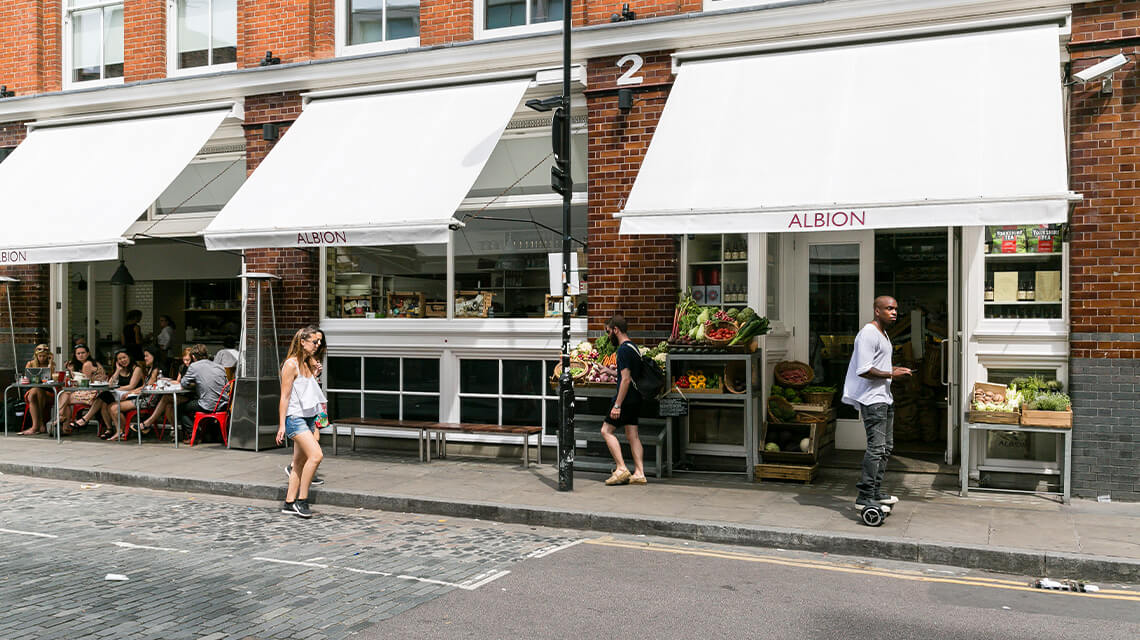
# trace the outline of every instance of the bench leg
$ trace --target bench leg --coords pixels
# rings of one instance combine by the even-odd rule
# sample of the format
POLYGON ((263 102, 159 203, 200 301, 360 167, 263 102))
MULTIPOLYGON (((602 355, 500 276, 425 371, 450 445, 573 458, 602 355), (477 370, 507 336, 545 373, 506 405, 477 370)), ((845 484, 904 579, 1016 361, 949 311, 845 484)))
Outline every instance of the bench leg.
POLYGON ((523 440, 522 455, 522 466, 524 469, 529 467, 529 434, 524 434, 523 440))
POLYGON ((663 462, 662 447, 660 442, 655 444, 656 462, 656 477, 660 480, 663 476, 663 462))
POLYGON ((538 467, 542 465, 541 457, 542 437, 543 433, 541 431, 536 434, 537 442, 536 449, 537 447, 537 454, 536 458, 538 467))

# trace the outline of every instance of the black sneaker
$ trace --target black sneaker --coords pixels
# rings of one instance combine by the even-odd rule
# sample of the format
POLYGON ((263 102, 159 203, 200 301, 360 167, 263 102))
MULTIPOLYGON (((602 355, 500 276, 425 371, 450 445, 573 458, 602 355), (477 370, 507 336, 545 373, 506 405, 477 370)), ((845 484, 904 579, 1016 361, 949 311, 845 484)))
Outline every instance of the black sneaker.
POLYGON ((281 513, 293 515, 295 513, 294 506, 295 503, 286 501, 283 504, 281 511, 281 513))
POLYGON ((312 514, 307 501, 299 499, 292 503, 293 513, 296 515, 303 518, 311 518, 312 514))
POLYGON ((885 494, 881 494, 876 497, 876 501, 883 505, 893 505, 899 503, 899 498, 893 495, 885 494))
MULTIPOLYGON (((318 486, 324 484, 324 480, 317 475, 315 473, 310 483, 312 487, 313 486, 318 486)), ((292 467, 291 463, 285 467, 285 471, 287 476, 291 476, 292 467)))

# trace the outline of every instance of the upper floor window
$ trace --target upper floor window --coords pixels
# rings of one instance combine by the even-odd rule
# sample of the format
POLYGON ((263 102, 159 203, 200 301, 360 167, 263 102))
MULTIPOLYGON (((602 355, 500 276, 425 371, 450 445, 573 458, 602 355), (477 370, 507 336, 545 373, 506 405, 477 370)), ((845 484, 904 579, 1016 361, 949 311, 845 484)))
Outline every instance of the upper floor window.
POLYGON ((563 0, 483 0, 475 4, 482 12, 482 16, 476 15, 477 29, 480 34, 485 34, 489 31, 493 31, 493 35, 507 35, 518 32, 557 30, 563 15, 563 0), (540 27, 530 28, 535 25, 541 25, 540 27))
POLYGON ((65 77, 68 83, 114 80, 123 78, 124 49, 123 0, 65 0, 66 13, 64 30, 65 36, 65 77))
POLYGON ((338 44, 344 53, 366 53, 370 51, 418 46, 420 27, 420 0, 338 0, 338 44))
POLYGON ((171 0, 168 15, 169 40, 171 44, 169 65, 172 72, 209 67, 214 68, 236 68, 237 34, 237 0, 171 0))

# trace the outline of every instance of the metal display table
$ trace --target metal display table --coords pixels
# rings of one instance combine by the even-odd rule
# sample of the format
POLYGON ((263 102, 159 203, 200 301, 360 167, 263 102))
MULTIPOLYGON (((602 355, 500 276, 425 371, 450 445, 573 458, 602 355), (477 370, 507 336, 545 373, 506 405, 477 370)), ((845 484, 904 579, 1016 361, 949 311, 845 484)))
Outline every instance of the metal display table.
MULTIPOLYGON (((62 384, 54 382, 46 383, 20 383, 18 382, 6 388, 4 392, 4 432, 5 438, 8 434, 8 399, 9 391, 13 389, 25 389, 42 388, 55 390, 54 399, 54 415, 57 421, 56 432, 57 442, 61 442, 62 425, 58 423, 59 409, 59 398, 60 390, 66 387, 62 384)), ((72 389, 80 389, 77 387, 72 389)))
MULTIPOLYGON (((751 477, 754 472, 755 465, 759 463, 758 446, 759 400, 762 396, 763 389, 760 383, 760 372, 763 361, 763 350, 752 352, 733 351, 727 352, 687 350, 671 351, 667 355, 667 383, 671 385, 679 370, 674 366, 684 369, 692 362, 717 363, 725 365, 734 362, 743 363, 745 373, 745 387, 741 393, 732 393, 726 390, 722 393, 706 393, 689 390, 673 388, 670 395, 680 395, 686 398, 691 407, 705 405, 738 406, 743 409, 744 422, 741 442, 732 454, 711 454, 743 457, 745 462, 744 471, 751 477)), ((691 443, 684 441, 685 449, 689 448, 691 443)), ((686 420, 693 420, 691 410, 686 420)))
MULTIPOLYGON (((980 487, 972 487, 973 491, 992 491, 1056 495, 1061 496, 1064 504, 1070 503, 1071 482, 1072 428, 1063 428, 983 423, 965 423, 961 431, 960 492, 961 497, 967 497, 971 489, 969 482, 971 447, 971 436, 974 432, 989 431, 999 431, 1054 434, 1063 437, 1063 460, 1060 475, 1062 491, 1056 492, 980 487)), ((1022 471, 1021 473, 1035 473, 1032 471, 1022 471)))

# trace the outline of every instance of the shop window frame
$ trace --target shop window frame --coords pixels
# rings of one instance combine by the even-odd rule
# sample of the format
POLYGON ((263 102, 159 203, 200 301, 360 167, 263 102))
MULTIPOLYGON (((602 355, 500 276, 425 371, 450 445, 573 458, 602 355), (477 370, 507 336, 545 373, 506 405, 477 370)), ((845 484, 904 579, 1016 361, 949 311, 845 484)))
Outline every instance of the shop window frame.
POLYGON ((325 388, 326 394, 338 393, 359 395, 360 400, 359 409, 359 415, 364 416, 367 396, 393 396, 397 398, 398 420, 404 420, 404 397, 434 397, 438 400, 437 404, 438 410, 436 421, 442 421, 445 409, 443 405, 444 364, 439 356, 433 357, 395 355, 360 355, 346 354, 344 355, 329 355, 328 358, 358 359, 360 370, 358 387, 353 389, 328 386, 327 381, 332 376, 326 377, 325 388), (423 391, 409 391, 405 389, 404 360, 434 360, 439 364, 440 377, 437 390, 433 392, 423 391), (399 379, 396 390, 385 390, 367 389, 366 384, 366 365, 365 361, 370 358, 377 359, 394 359, 398 361, 399 379))
POLYGON ((487 0, 474 0, 473 5, 473 15, 474 39, 477 40, 520 35, 533 35, 560 31, 563 21, 560 14, 558 19, 546 22, 532 23, 531 5, 534 0, 525 0, 526 12, 526 24, 505 27, 487 28, 485 24, 487 13, 487 0))
MULTIPOLYGON (((96 9, 104 10, 110 7, 118 6, 125 11, 125 0, 77 0, 76 6, 71 6, 71 0, 59 0, 62 12, 61 29, 61 65, 62 85, 65 90, 83 88, 120 85, 124 84, 125 68, 123 76, 85 80, 73 80, 74 33, 72 28, 73 14, 96 9)), ((106 36, 105 24, 100 41, 100 57, 105 52, 106 36)), ((124 18, 124 39, 123 46, 125 67, 126 49, 126 27, 124 18)), ((101 74, 104 65, 100 64, 101 74)))
POLYGON ((557 390, 548 383, 558 362, 554 359, 542 358, 506 358, 483 356, 462 356, 455 359, 456 367, 461 371, 463 360, 497 362, 497 394, 463 392, 461 375, 456 384, 456 413, 462 421, 462 400, 466 398, 485 399, 496 399, 498 408, 498 418, 496 424, 503 425, 503 400, 537 400, 541 407, 540 424, 530 425, 542 427, 545 436, 550 419, 557 420, 557 415, 553 416, 548 415, 548 402, 558 402, 557 390), (504 394, 504 361, 541 362, 543 375, 540 395, 504 394))
MULTIPOLYGON (((189 213, 163 213, 158 210, 158 200, 156 199, 148 209, 145 217, 146 221, 158 221, 170 219, 188 220, 193 218, 204 219, 213 219, 222 209, 189 213)), ((247 158, 244 150, 240 151, 229 151, 220 153, 200 154, 190 161, 187 165, 223 162, 233 163, 240 160, 244 162, 247 158)), ((230 170, 227 165, 226 171, 230 170)), ((225 202, 221 206, 224 208, 225 202)))
MULTIPOLYGON (((335 57, 342 57, 408 49, 420 48, 421 35, 392 39, 385 38, 378 41, 354 44, 349 43, 348 32, 350 17, 348 6, 350 0, 335 0, 335 57)), ((383 5, 383 18, 386 32, 388 7, 387 0, 383 5)), ((420 18, 420 29, 422 34, 422 9, 423 5, 422 0, 419 5, 421 11, 420 18)))
MULTIPOLYGON (((167 31, 167 77, 174 77, 190 76, 223 71, 229 71, 238 69, 236 60, 231 63, 208 64, 200 66, 181 68, 178 63, 178 29, 179 25, 178 16, 178 5, 182 0, 168 0, 166 17, 167 31)), ((209 40, 208 57, 213 58, 213 0, 210 0, 209 18, 211 29, 208 35, 209 40)), ((235 11, 235 35, 237 32, 237 15, 235 11)))

